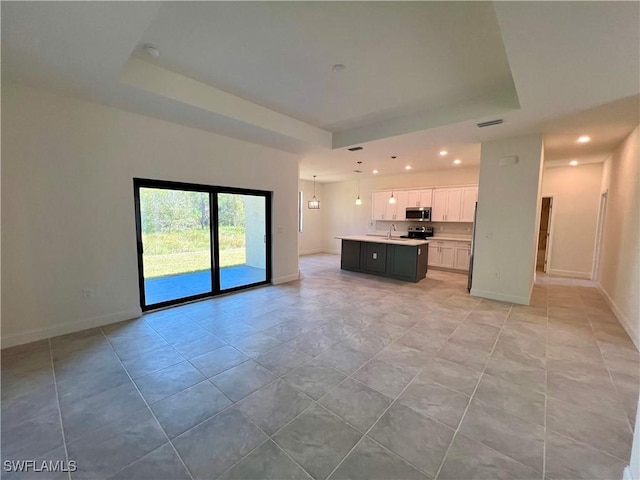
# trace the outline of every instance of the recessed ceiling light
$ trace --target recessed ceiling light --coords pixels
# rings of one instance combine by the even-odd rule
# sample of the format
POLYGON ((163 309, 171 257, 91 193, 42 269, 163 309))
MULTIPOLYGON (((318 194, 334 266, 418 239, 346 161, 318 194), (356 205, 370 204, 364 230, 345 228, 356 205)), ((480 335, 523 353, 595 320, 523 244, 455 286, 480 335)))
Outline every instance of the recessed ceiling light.
POLYGON ((577 143, 586 143, 590 141, 591 140, 589 136, 583 135, 584 136, 580 136, 577 141, 579 142, 577 143))
POLYGON ((573 166, 577 166, 578 165, 578 161, 577 160, 573 160, 569 162, 569 165, 573 166))
POLYGON ((453 164, 458 165, 462 163, 460 159, 455 159, 453 162, 453 164))
POLYGON ((374 169, 372 173, 374 174, 378 174, 380 172, 376 169, 374 169))
POLYGON ((155 58, 159 57, 160 55, 159 49, 155 46, 151 44, 144 44, 143 47, 144 52, 148 55, 155 58))
POLYGON ((406 165, 405 168, 405 170, 411 170, 412 167, 410 165, 406 165))
POLYGON ((442 156, 446 156, 448 153, 448 151, 444 150, 442 150, 438 153, 442 156))
POLYGON ((344 71, 346 67, 345 66, 344 64, 336 64, 332 66, 332 70, 335 72, 339 73, 344 71))

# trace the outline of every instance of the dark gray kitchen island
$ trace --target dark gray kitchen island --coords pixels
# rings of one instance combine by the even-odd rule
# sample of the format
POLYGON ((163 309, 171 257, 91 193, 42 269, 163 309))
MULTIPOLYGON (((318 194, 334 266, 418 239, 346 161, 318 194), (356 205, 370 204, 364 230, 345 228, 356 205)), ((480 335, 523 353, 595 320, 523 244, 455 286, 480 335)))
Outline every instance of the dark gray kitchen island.
POLYGON ((396 238, 388 239, 384 237, 366 236, 351 236, 335 237, 342 240, 341 259, 341 269, 346 270, 379 275, 406 281, 417 282, 426 277, 428 258, 428 240, 404 239, 396 238))

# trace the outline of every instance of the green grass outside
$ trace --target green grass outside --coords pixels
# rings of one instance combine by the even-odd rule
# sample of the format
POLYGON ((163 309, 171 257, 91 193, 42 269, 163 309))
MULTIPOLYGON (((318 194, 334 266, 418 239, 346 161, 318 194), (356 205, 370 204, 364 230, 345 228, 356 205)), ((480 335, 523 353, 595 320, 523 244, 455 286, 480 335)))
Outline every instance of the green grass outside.
MULTIPOLYGON (((162 276, 206 270, 210 268, 210 248, 209 231, 198 229, 189 231, 153 234, 143 234, 144 254, 144 278, 153 278, 162 276)), ((220 266, 224 267, 245 264, 246 260, 244 244, 245 238, 243 227, 220 227, 219 231, 220 251, 220 266)))

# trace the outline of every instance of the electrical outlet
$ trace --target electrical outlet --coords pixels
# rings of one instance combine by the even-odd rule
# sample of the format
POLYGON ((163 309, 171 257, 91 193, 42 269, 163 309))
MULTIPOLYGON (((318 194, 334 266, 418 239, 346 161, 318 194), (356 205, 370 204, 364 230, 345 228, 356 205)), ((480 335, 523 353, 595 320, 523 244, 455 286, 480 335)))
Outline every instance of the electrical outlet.
POLYGON ((444 226, 440 226, 439 229, 441 232, 444 231, 444 226))
POLYGON ((83 290, 82 288, 82 295, 84 299, 90 299, 94 297, 94 292, 92 289, 88 288, 84 288, 83 290))
POLYGON ((496 272, 495 274, 495 278, 498 279, 500 279, 500 272, 496 272))

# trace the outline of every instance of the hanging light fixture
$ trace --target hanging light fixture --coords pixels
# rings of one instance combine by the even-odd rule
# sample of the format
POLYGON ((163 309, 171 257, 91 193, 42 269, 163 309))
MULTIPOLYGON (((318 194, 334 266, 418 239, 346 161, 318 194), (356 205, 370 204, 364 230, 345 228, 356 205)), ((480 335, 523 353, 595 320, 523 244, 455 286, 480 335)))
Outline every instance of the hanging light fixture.
MULTIPOLYGON (((359 192, 360 188, 360 176, 359 176, 362 172, 362 171, 358 169, 354 171, 359 174, 358 177, 357 197, 355 201, 355 205, 360 206, 358 205, 362 205, 362 201, 360 198, 359 192)), ((359 166, 362 164, 362 161, 359 161, 357 162, 359 166)))
MULTIPOLYGON (((394 193, 393 190, 390 199, 389 197, 388 203, 391 204, 396 204, 396 198, 394 197, 394 193)), ((396 156, 391 156, 391 159, 394 160, 398 157, 396 156)))
POLYGON ((320 209, 320 204, 319 200, 317 200, 315 193, 315 183, 316 175, 314 175, 313 178, 313 195, 312 199, 308 201, 308 208, 311 209, 320 209))

